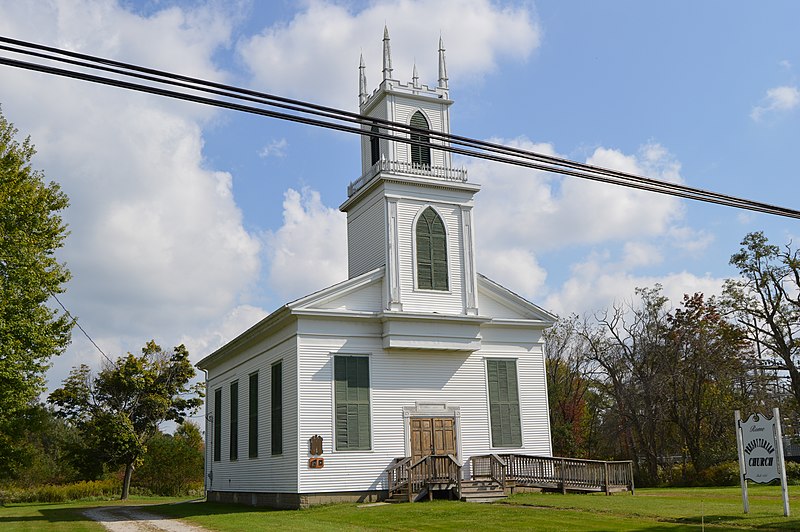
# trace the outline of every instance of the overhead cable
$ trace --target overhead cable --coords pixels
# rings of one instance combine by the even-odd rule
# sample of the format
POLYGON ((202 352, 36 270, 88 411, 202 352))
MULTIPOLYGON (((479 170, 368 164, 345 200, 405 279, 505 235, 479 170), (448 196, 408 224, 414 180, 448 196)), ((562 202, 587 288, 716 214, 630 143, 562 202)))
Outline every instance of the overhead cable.
POLYGON ((75 70, 66 69, 0 56, 0 64, 202 104, 366 136, 424 146, 461 155, 637 189, 791 218, 800 218, 800 211, 756 201, 587 164, 518 148, 430 130, 422 130, 409 125, 298 100, 98 57, 0 36, 0 50, 106 73, 222 97, 218 99, 75 70), (243 104, 238 101, 258 104, 269 108, 243 104), (422 140, 409 138, 412 134, 422 140))

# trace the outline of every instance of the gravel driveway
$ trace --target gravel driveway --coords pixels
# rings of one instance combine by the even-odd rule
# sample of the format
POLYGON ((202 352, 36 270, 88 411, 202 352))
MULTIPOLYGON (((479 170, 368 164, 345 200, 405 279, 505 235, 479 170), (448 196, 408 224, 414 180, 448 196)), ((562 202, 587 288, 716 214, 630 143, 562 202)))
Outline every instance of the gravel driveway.
POLYGON ((113 506, 95 508, 84 511, 84 515, 93 520, 99 522, 108 530, 112 532, 209 532, 204 528, 187 524, 175 519, 169 519, 146 512, 140 507, 113 506))

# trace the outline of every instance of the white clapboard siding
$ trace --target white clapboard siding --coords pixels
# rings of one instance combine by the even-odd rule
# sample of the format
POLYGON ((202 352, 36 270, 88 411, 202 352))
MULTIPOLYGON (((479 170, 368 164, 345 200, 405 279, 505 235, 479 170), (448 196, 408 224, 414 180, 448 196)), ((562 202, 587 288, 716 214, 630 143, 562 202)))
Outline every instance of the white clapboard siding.
POLYGON ((352 212, 348 213, 348 259, 349 279, 384 265, 386 260, 386 244, 385 201, 380 195, 375 195, 371 203, 352 212))
POLYGON ((355 325, 351 328, 339 321, 339 334, 302 334, 299 341, 300 357, 299 380, 302 391, 300 399, 300 474, 299 489, 301 493, 386 489, 385 470, 394 458, 406 455, 408 451, 404 428, 403 407, 413 408, 417 402, 445 403, 460 410, 460 460, 465 461, 472 455, 509 451, 531 454, 550 454, 550 441, 541 347, 511 349, 499 345, 491 352, 479 351, 470 355, 445 352, 383 352, 378 325, 371 330, 368 324, 355 325), (367 451, 338 451, 334 450, 333 359, 334 354, 368 355, 370 360, 372 450, 367 451), (515 449, 493 449, 490 444, 485 362, 488 355, 517 359, 523 430, 523 447, 515 449), (316 434, 323 437, 325 468, 308 469, 307 441, 316 434))
POLYGON ((448 279, 450 291, 416 290, 415 242, 414 233, 416 217, 430 204, 413 200, 398 201, 398 247, 400 259, 400 281, 403 310, 407 312, 435 312, 453 314, 464 314, 462 248, 460 208, 455 205, 437 203, 433 205, 443 220, 447 231, 448 279))
POLYGON ((208 398, 210 408, 209 413, 214 411, 214 391, 222 386, 222 415, 221 460, 213 463, 213 428, 207 420, 206 427, 207 455, 206 473, 213 469, 213 482, 207 486, 210 491, 281 492, 289 493, 297 491, 297 401, 297 390, 296 335, 261 352, 257 344, 248 350, 252 357, 238 357, 220 367, 209 369, 208 398), (283 453, 274 457, 271 453, 271 366, 278 361, 282 361, 283 393, 283 453), (248 458, 249 375, 257 371, 259 375, 258 411, 259 433, 257 458, 248 458), (238 444, 238 460, 230 461, 230 382, 239 381, 238 444))

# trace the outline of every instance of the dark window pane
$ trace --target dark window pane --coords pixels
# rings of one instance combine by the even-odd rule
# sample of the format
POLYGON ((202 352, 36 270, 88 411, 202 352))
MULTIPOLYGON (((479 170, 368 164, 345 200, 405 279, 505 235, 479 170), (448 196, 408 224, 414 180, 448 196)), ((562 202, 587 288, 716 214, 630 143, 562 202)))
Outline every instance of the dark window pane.
POLYGON ((248 427, 248 457, 253 458, 258 457, 258 373, 254 373, 249 376, 249 404, 248 427))
POLYGON ((238 380, 230 384, 230 441, 229 456, 230 460, 238 460, 238 380))
POLYGON ((213 461, 221 461, 221 438, 222 430, 221 432, 222 410, 222 389, 217 389, 214 393, 214 414, 212 418, 213 430, 213 461))
POLYGON ((282 454, 282 363, 279 362, 272 365, 271 372, 271 450, 272 454, 282 454))

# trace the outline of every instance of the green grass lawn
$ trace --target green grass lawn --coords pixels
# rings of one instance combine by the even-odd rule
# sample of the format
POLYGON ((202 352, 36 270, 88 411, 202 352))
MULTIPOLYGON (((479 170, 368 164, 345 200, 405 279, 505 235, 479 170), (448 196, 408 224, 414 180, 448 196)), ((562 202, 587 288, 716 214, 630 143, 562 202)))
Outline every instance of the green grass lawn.
MULTIPOLYGON (((780 487, 750 486, 750 514, 743 514, 739 488, 639 489, 634 497, 629 494, 604 495, 518 494, 503 502, 486 505, 446 501, 361 507, 354 504, 334 504, 297 511, 273 511, 242 506, 208 503, 171 504, 176 500, 138 499, 129 501, 128 505, 157 504, 148 508, 150 512, 183 519, 187 522, 218 531, 261 530, 323 531, 358 530, 560 530, 622 531, 700 530, 704 527, 710 530, 800 530, 800 517, 783 517, 780 487)), ((16 504, 0 509, 0 531, 29 530, 103 530, 100 526, 83 518, 80 511, 91 506, 118 504, 118 501, 70 503, 68 504, 16 504)), ((790 487, 791 503, 796 514, 800 516, 800 487, 790 487)))
POLYGON ((29 531, 64 531, 68 532, 99 531, 105 530, 101 525, 90 520, 82 515, 82 511, 89 508, 100 506, 118 506, 123 504, 127 506, 156 505, 172 503, 185 500, 187 498, 145 497, 133 498, 123 503, 117 499, 106 500, 83 501, 67 503, 15 503, 0 507, 0 530, 4 532, 29 531))

